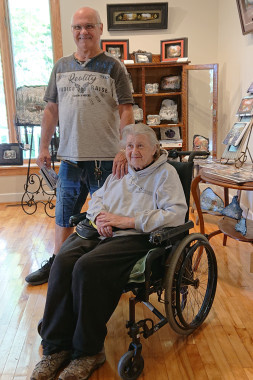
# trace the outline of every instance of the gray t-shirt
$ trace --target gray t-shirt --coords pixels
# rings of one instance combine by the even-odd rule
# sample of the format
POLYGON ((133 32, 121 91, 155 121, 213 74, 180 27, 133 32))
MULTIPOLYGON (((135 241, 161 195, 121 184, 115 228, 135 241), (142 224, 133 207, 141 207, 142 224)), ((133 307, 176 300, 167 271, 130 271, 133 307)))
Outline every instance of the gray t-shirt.
POLYGON ((118 104, 126 104, 133 103, 133 99, 125 66, 117 59, 105 52, 104 52, 80 65, 73 55, 61 58, 54 66, 44 99, 46 101, 58 103, 59 111, 60 142, 58 152, 58 158, 66 160, 84 161, 95 160, 112 160, 119 149, 119 119, 118 104))

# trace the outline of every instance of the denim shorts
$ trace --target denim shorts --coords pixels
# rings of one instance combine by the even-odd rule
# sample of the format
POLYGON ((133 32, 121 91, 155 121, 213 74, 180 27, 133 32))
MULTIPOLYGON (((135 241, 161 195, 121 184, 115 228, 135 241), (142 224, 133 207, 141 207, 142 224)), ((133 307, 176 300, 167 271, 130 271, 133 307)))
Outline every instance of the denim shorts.
POLYGON ((56 197, 55 221, 58 226, 65 227, 69 227, 69 220, 70 216, 80 213, 83 206, 89 193, 92 195, 96 190, 102 186, 109 174, 111 174, 112 170, 113 161, 98 161, 97 162, 99 166, 101 162, 100 170, 103 173, 99 183, 94 174, 95 170, 95 161, 82 161, 78 167, 77 163, 70 163, 65 161, 61 161, 59 172, 59 179, 57 184, 56 197))

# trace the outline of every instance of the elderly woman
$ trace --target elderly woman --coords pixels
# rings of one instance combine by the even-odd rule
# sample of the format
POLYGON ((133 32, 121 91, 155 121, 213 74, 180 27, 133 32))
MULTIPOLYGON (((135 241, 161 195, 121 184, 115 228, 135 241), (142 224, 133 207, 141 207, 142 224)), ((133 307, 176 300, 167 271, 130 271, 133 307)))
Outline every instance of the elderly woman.
POLYGON ((123 138, 128 166, 128 174, 119 179, 114 176, 109 176, 102 188, 95 192, 89 204, 87 218, 96 224, 99 236, 92 239, 84 239, 75 232, 63 244, 52 267, 49 280, 47 298, 41 331, 43 350, 42 360, 35 367, 31 379, 54 379, 58 371, 69 361, 69 364, 60 375, 59 379, 84 380, 105 361, 104 344, 107 331, 106 324, 116 307, 134 265, 153 246, 149 241, 149 232, 165 226, 173 227, 184 223, 187 207, 181 183, 176 171, 167 161, 167 152, 160 149, 159 143, 153 130, 144 124, 126 126, 123 131, 123 138))

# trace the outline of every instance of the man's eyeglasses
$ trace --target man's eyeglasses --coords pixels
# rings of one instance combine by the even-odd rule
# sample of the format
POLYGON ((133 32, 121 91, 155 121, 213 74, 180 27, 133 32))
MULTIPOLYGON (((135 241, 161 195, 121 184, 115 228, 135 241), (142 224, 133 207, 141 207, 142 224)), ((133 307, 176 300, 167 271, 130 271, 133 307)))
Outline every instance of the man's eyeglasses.
POLYGON ((80 25, 72 25, 72 29, 75 31, 82 31, 80 30, 85 29, 87 31, 93 31, 97 25, 100 25, 100 23, 92 24, 91 22, 90 24, 80 25))

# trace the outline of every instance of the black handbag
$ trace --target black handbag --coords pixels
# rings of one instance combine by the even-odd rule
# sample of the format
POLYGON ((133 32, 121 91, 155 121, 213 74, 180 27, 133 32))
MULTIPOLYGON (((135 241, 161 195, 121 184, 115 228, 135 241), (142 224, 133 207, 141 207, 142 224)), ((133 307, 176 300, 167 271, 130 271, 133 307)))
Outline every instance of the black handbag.
POLYGON ((89 219, 85 218, 85 219, 79 222, 76 227, 76 233, 82 238, 87 239, 91 239, 99 237, 99 234, 97 230, 89 219))

